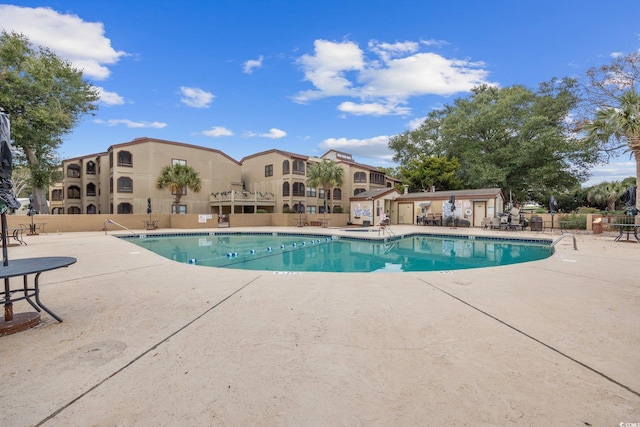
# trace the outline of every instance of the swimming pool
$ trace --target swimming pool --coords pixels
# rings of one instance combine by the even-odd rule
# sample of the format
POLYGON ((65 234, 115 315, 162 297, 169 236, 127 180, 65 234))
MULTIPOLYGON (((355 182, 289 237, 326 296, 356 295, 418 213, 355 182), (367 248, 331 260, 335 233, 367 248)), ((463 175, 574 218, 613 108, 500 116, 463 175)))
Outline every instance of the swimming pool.
POLYGON ((128 241, 174 261, 205 266, 237 269, 288 272, 389 272, 442 271, 499 266, 532 261, 548 258, 555 251, 548 241, 509 239, 469 236, 442 236, 423 234, 414 234, 393 239, 377 240, 322 235, 275 233, 189 233, 178 235, 149 235, 134 237, 123 237, 128 241))

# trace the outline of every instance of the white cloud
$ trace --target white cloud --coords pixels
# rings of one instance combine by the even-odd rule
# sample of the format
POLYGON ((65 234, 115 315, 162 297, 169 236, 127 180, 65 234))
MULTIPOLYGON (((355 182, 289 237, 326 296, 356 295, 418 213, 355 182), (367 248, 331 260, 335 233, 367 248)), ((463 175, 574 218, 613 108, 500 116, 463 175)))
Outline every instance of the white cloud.
POLYGON ((326 151, 333 149, 350 153, 354 156, 379 159, 391 161, 395 153, 390 150, 388 146, 390 136, 384 135, 366 139, 329 138, 320 143, 320 148, 326 151))
POLYGON ((400 107, 396 105, 384 105, 377 103, 364 103, 358 104, 348 101, 342 103, 337 107, 340 111, 356 115, 370 115, 375 116, 398 115, 405 115, 410 113, 410 108, 406 107, 400 107))
POLYGON ((594 167, 590 172, 591 176, 587 182, 583 184, 583 187, 589 187, 605 181, 621 181, 628 177, 632 177, 636 175, 636 163, 633 159, 628 161, 615 161, 607 164, 594 167))
POLYGON ((267 133, 260 134, 259 136, 267 138, 275 139, 279 139, 284 137, 288 134, 284 131, 276 128, 271 128, 269 132, 267 133))
POLYGON ((105 120, 97 119, 93 122, 99 124, 104 124, 110 126, 124 125, 129 128, 154 128, 161 129, 166 127, 167 125, 166 123, 158 122, 148 122, 144 121, 140 122, 135 122, 131 120, 125 119, 117 119, 105 120))
POLYGON ((243 72, 249 74, 251 74, 255 68, 260 68, 262 67, 263 57, 261 54, 257 60, 248 60, 244 63, 243 72))
POLYGON ((329 96, 348 95, 355 95, 352 89, 352 82, 346 78, 345 72, 361 70, 364 66, 364 60, 363 53, 355 43, 351 42, 336 43, 325 40, 317 40, 314 42, 315 50, 314 55, 303 55, 298 61, 304 71, 305 79, 311 82, 318 90, 313 90, 301 92, 294 98, 298 102, 304 102, 329 96))
POLYGON ((214 137, 231 136, 235 134, 230 130, 224 127, 220 126, 214 126, 209 130, 203 131, 202 134, 206 136, 214 137))
POLYGON ((429 95, 439 95, 446 96, 468 91, 479 84, 491 84, 488 80, 488 73, 483 62, 447 58, 432 52, 420 52, 421 47, 445 43, 441 41, 433 41, 384 43, 373 40, 368 43, 368 47, 373 57, 369 58, 357 44, 349 41, 339 42, 332 42, 325 40, 316 40, 314 44, 314 53, 304 55, 297 60, 304 73, 305 79, 313 85, 314 89, 299 92, 294 98, 295 102, 302 103, 328 97, 350 97, 373 102, 359 104, 343 102, 339 108, 343 111, 355 114, 389 115, 394 114, 406 114, 409 109, 400 109, 396 106, 405 102, 410 97, 429 95))
POLYGON ((98 92, 100 97, 100 101, 104 104, 109 106, 118 105, 123 105, 125 102, 121 96, 114 92, 110 92, 101 87, 95 86, 98 92))
POLYGON ((111 74, 107 66, 114 64, 123 56, 128 55, 124 52, 114 50, 111 45, 111 40, 105 36, 103 23, 97 22, 86 22, 74 14, 62 14, 48 7, 29 8, 10 5, 0 5, 0 27, 7 31, 25 34, 33 44, 46 47, 61 57, 71 62, 74 67, 82 70, 85 76, 99 80, 106 79, 111 74))
POLYGON ((427 117, 425 116, 423 117, 419 117, 412 119, 409 123, 409 129, 411 130, 415 130, 417 129, 423 124, 427 117))
POLYGON ((188 106, 196 108, 208 108, 215 97, 216 96, 211 93, 203 90, 199 88, 187 87, 182 86, 180 89, 182 95, 181 102, 188 106))

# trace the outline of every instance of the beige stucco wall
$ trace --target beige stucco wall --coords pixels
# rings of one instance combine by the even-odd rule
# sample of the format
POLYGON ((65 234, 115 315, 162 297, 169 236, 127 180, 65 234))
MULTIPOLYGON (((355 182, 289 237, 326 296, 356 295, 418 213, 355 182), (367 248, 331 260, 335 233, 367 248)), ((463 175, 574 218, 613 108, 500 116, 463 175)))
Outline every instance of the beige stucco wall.
MULTIPOLYGON (((33 218, 34 223, 44 223, 44 233, 99 231, 106 229, 110 231, 124 230, 116 224, 111 224, 106 221, 111 220, 122 226, 135 231, 144 230, 146 221, 151 217, 147 214, 118 215, 114 214, 76 215, 47 215, 43 214, 32 217, 24 215, 7 215, 7 224, 9 228, 17 228, 21 226, 30 224, 33 218)), ((210 219, 208 214, 201 215, 195 214, 180 215, 164 214, 151 214, 152 220, 157 221, 159 228, 174 229, 197 229, 218 228, 218 220, 217 215, 211 215, 210 219)), ((229 215, 229 221, 230 227, 297 226, 300 218, 299 214, 270 214, 235 214, 229 215)), ((346 226, 348 221, 348 214, 327 214, 328 225, 332 227, 339 227, 346 226)), ((303 224, 309 224, 313 221, 318 221, 326 216, 322 214, 302 214, 303 224)))

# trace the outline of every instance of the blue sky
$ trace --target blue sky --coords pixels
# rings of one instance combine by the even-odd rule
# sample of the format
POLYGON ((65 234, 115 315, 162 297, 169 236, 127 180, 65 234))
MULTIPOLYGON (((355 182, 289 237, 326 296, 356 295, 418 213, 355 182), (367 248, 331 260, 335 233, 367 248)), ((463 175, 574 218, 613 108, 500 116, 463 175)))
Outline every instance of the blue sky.
MULTIPOLYGON (((190 1, 54 0, 50 1, 22 1, 0 4, 0 28, 25 34, 36 44, 44 45, 83 70, 87 79, 101 90, 100 109, 94 117, 86 115, 58 152, 63 159, 105 151, 109 146, 144 136, 193 144, 221 150, 237 160, 254 153, 274 148, 318 157, 331 148, 351 153, 357 161, 376 166, 394 166, 387 139, 417 125, 429 112, 468 94, 473 86, 484 83, 506 86, 521 84, 533 89, 554 77, 582 76, 588 68, 609 63, 614 56, 640 50, 640 0, 554 0, 432 1, 328 0, 316 1, 210 0, 190 1)), ((624 154, 611 163, 594 169, 587 185, 606 180, 618 180, 635 175, 635 161, 624 154)))

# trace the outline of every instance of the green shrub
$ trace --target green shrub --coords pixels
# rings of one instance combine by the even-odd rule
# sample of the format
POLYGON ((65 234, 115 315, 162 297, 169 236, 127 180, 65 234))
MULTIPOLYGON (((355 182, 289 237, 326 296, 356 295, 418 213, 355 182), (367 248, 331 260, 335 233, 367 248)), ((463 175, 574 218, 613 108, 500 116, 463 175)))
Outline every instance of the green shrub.
POLYGON ((590 214, 599 213, 600 211, 599 209, 590 207, 583 207, 585 206, 578 208, 578 213, 581 214, 590 214))
POLYGON ((333 209, 333 213, 343 213, 344 211, 342 207, 343 206, 335 206, 333 209))
POLYGON ((259 214, 268 213, 267 210, 263 209, 257 209, 256 212, 257 213, 259 214))
POLYGON ((578 214, 570 214, 562 217, 561 221, 565 222, 564 228, 569 229, 579 229, 586 230, 586 215, 578 214))

